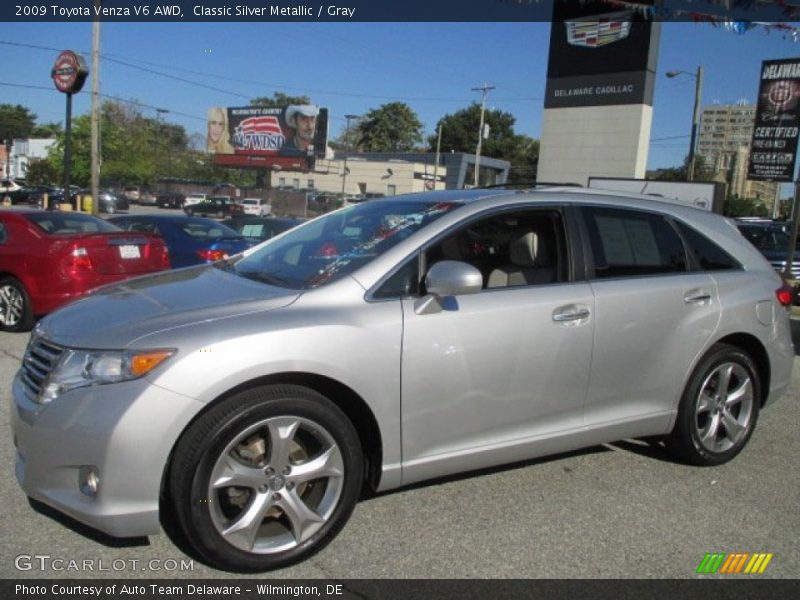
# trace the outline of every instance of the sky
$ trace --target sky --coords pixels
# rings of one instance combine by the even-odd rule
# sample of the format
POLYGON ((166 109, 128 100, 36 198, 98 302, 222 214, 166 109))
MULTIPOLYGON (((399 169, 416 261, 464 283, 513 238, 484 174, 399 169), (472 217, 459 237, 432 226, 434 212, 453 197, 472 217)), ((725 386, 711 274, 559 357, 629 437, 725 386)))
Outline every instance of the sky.
MULTIPOLYGON (((495 88, 487 95, 487 107, 508 112, 516 117, 515 132, 540 137, 550 29, 550 23, 348 23, 103 23, 101 31, 101 93, 143 103, 142 112, 155 118, 157 108, 168 110, 163 119, 184 126, 189 134, 205 134, 205 115, 209 106, 244 106, 255 96, 269 96, 278 91, 291 95, 308 95, 315 104, 330 108, 329 138, 337 137, 345 128, 345 114, 362 115, 388 102, 401 101, 410 105, 424 124, 425 136, 433 134, 438 120, 480 100, 480 93, 471 89, 486 83, 495 88)), ((688 151, 695 82, 686 74, 669 80, 664 74, 671 70, 695 71, 701 64, 704 68, 703 105, 756 100, 761 60, 800 57, 800 42, 778 31, 758 26, 742 35, 707 23, 663 23, 660 42, 648 169, 681 165, 688 151)), ((91 23, 5 23, 0 32, 0 103, 21 104, 33 110, 40 123, 64 120, 65 97, 54 88, 49 72, 59 51, 70 48, 91 57, 91 23)), ((90 110, 90 80, 73 99, 75 117, 90 110)))

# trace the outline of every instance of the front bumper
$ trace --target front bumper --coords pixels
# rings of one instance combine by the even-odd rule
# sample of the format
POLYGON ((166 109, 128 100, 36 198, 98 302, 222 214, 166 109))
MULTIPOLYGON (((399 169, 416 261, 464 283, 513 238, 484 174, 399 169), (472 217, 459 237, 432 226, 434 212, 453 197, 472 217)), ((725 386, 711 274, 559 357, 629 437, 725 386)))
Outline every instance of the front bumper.
POLYGON ((174 444, 187 424, 202 407, 196 400, 160 388, 143 379, 128 382, 72 390, 48 404, 40 405, 27 398, 18 373, 13 382, 11 423, 16 447, 15 469, 18 482, 27 495, 52 507, 89 526, 116 537, 142 536, 158 533, 160 529, 158 512, 162 478, 174 444), (82 466, 93 466, 100 475, 99 493, 93 499, 79 491, 79 472, 82 466))

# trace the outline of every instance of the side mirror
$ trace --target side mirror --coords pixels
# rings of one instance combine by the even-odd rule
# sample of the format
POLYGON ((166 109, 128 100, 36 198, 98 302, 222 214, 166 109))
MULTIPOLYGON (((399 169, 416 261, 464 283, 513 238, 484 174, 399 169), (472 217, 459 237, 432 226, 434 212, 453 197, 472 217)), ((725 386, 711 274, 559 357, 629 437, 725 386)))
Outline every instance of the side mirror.
POLYGON ((480 292, 483 287, 483 276, 477 268, 464 262, 446 260, 435 263, 429 270, 425 278, 426 295, 415 302, 415 313, 420 314, 429 314, 439 312, 443 309, 442 302, 443 298, 480 292))

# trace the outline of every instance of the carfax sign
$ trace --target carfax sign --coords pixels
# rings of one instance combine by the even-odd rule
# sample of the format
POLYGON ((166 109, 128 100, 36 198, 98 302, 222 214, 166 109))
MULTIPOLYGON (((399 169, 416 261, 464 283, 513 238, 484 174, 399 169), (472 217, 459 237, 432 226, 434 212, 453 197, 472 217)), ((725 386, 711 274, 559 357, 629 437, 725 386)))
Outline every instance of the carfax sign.
POLYGON ((755 123, 752 137, 748 170, 748 180, 792 182, 800 127, 800 58, 779 60, 764 61, 762 65, 755 123))

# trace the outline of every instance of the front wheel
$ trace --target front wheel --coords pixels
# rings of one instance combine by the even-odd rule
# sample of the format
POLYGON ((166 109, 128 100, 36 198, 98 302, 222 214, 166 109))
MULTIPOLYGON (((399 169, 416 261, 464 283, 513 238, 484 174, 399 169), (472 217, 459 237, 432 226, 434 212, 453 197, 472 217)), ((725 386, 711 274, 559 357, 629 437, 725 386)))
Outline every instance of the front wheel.
POLYGON ((749 355, 738 348, 724 344, 716 344, 702 359, 691 376, 681 400, 675 428, 666 441, 667 448, 679 457, 692 464, 703 466, 712 466, 722 464, 732 459, 744 448, 752 434, 756 424, 762 399, 761 383, 757 368, 749 355))
POLYGON ((307 388, 291 385, 271 385, 241 392, 224 401, 196 420, 178 442, 171 468, 170 493, 182 531, 200 555, 216 567, 237 571, 261 571, 282 567, 305 558, 320 549, 336 535, 348 519, 360 494, 363 477, 363 458, 357 434, 351 423, 338 407, 323 396, 307 388))
POLYGON ((15 278, 11 277, 0 278, 0 331, 13 332, 20 332, 29 330, 33 323, 32 307, 29 296, 23 284, 15 278))

